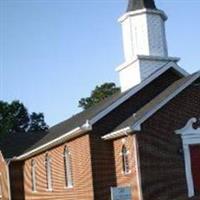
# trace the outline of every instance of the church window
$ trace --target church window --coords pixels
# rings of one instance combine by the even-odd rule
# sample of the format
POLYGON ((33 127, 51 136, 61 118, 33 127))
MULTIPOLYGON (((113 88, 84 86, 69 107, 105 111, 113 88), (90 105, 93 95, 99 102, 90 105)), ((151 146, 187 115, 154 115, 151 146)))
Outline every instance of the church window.
POLYGON ((122 148, 122 153, 121 151, 122 159, 122 163, 123 173, 126 174, 130 173, 129 164, 128 151, 125 145, 123 145, 122 148))
POLYGON ((36 165, 35 160, 32 160, 31 163, 31 172, 32 186, 32 191, 35 192, 36 190, 36 165))
POLYGON ((66 187, 73 187, 73 184, 72 171, 71 155, 71 154, 66 146, 64 149, 64 167, 65 177, 65 181, 66 187))
POLYGON ((52 161, 48 154, 46 154, 45 161, 46 174, 47 188, 48 191, 52 191, 52 170, 51 161, 52 161))

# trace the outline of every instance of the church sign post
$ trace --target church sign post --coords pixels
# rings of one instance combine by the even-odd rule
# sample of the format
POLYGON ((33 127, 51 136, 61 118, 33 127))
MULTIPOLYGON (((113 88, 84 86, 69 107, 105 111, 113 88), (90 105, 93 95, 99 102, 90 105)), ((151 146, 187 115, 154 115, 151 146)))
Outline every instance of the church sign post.
POLYGON ((111 187, 111 200, 131 200, 131 188, 129 187, 111 187))

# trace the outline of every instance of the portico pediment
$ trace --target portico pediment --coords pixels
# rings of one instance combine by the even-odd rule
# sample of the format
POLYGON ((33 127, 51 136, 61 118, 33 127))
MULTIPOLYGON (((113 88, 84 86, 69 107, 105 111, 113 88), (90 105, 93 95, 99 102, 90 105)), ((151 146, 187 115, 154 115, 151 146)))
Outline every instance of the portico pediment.
POLYGON ((197 125, 200 120, 200 119, 195 118, 191 118, 183 128, 176 131, 177 134, 181 134, 183 136, 190 135, 194 135, 198 134, 196 135, 200 134, 200 125, 197 125))

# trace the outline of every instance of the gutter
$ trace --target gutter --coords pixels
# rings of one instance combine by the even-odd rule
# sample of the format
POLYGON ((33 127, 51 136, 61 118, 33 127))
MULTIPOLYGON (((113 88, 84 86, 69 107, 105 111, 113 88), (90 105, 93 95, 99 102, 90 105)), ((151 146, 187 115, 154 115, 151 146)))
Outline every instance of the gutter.
POLYGON ((132 129, 130 127, 126 127, 126 128, 121 129, 117 131, 111 133, 103 136, 104 137, 100 137, 104 140, 110 140, 118 138, 123 136, 127 136, 131 131, 132 133, 132 129))
POLYGON ((92 126, 90 124, 88 120, 83 124, 83 125, 74 129, 51 141, 36 148, 30 151, 19 156, 14 158, 14 162, 15 161, 23 160, 30 157, 34 155, 42 152, 50 148, 60 144, 65 141, 73 138, 92 130, 92 126))

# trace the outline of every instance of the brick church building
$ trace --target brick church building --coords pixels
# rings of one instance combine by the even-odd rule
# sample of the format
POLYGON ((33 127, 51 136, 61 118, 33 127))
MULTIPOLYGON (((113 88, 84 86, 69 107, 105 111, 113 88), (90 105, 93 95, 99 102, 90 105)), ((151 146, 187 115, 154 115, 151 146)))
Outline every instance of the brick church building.
POLYGON ((116 69, 119 73, 121 88, 120 92, 104 100, 100 103, 50 128, 47 133, 10 134, 0 142, 0 199, 5 200, 191 200, 200 200, 200 71, 190 75, 178 65, 179 58, 168 56, 168 51, 165 32, 165 23, 167 16, 163 11, 157 8, 153 0, 129 0, 127 12, 119 20, 122 27, 125 62, 116 69))

